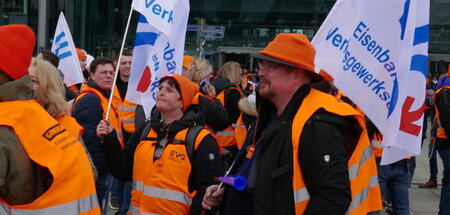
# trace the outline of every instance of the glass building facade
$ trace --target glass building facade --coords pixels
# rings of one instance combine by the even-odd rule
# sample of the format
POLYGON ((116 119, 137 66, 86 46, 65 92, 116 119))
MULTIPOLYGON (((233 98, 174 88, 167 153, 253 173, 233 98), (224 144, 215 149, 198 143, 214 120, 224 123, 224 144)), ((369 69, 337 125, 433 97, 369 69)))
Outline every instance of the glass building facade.
MULTIPOLYGON (((198 56, 201 54, 217 66, 229 60, 236 60, 248 66, 253 64, 247 54, 255 53, 262 48, 280 32, 293 32, 304 33, 311 39, 318 29, 336 0, 194 0, 190 0, 190 12, 188 24, 191 28, 187 33, 185 51, 186 55, 198 56), (199 24, 213 28, 220 25, 212 32, 203 32, 198 30, 199 24)), ((86 50, 94 56, 113 56, 119 51, 132 0, 98 0, 92 1, 78 0, 1 0, 0 11, 0 24, 20 23, 30 25, 38 35, 37 50, 51 47, 51 42, 60 11, 64 12, 73 36, 76 46, 86 50)), ((442 62, 450 62, 450 0, 430 0, 431 4, 430 19, 430 39, 429 48, 430 72, 434 73, 444 66, 442 62)), ((137 14, 135 13, 132 19, 126 42, 126 47, 133 47, 135 30, 137 22, 137 14)))

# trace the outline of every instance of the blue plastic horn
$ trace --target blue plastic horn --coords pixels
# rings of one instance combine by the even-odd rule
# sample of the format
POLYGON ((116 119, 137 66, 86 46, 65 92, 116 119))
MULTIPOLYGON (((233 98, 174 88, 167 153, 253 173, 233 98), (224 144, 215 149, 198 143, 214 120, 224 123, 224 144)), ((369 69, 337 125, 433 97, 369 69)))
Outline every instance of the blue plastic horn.
POLYGON ((240 176, 225 176, 221 177, 218 177, 217 180, 232 186, 237 190, 243 190, 247 185, 246 179, 244 177, 240 176))

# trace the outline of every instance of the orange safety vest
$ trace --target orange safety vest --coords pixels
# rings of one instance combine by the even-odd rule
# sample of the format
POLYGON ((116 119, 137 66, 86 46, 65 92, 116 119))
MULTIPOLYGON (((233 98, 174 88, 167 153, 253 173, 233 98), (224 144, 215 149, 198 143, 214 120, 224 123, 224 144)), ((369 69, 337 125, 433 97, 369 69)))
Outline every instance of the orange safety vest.
MULTIPOLYGON (((245 140, 245 138, 247 134, 247 130, 243 121, 242 117, 242 113, 241 111, 239 117, 236 122, 237 123, 234 123, 223 131, 218 131, 214 134, 216 134, 217 141, 220 147, 225 148, 223 147, 228 147, 236 144, 239 149, 241 148, 245 140)), ((240 93, 241 99, 242 97, 242 93, 238 88, 234 87, 230 87, 228 88, 223 90, 216 98, 220 101, 223 106, 225 106, 225 90, 230 89, 236 89, 240 93)))
POLYGON ((374 136, 371 141, 372 148, 374 152, 375 157, 377 157, 381 158, 383 153, 382 139, 382 135, 380 134, 375 133, 374 136))
POLYGON ((242 79, 242 88, 246 90, 253 91, 253 85, 247 82, 250 81, 255 82, 254 77, 255 76, 251 73, 247 73, 247 75, 246 73, 242 79))
POLYGON ((2 102, 0 102, 0 125, 13 128, 27 154, 30 159, 39 165, 47 168, 53 177, 53 181, 49 189, 41 196, 29 204, 12 206, 0 199, 0 214, 28 214, 32 215, 55 214, 65 214, 74 215, 78 214, 89 215, 100 215, 100 210, 97 198, 93 173, 86 153, 81 143, 56 121, 34 100, 2 102))
POLYGON ((129 133, 134 133, 135 129, 135 112, 137 105, 137 104, 131 102, 125 99, 123 100, 121 99, 120 94, 116 86, 114 88, 113 102, 114 104, 117 108, 119 118, 125 131, 129 133))
POLYGON ((69 89, 73 92, 78 95, 80 92, 80 91, 77 87, 76 85, 71 85, 73 86, 69 86, 68 89, 69 89))
MULTIPOLYGON (((75 107, 77 102, 83 97, 90 93, 96 94, 100 101, 101 107, 103 111, 102 119, 103 118, 104 119, 106 115, 107 110, 109 101, 109 98, 106 98, 101 92, 96 89, 86 85, 86 86, 83 87, 79 96, 77 96, 73 104, 74 108, 75 107)), ((112 103, 108 120, 111 124, 113 128, 116 132, 117 136, 122 147, 123 149, 124 144, 122 131, 120 122, 119 117, 117 113, 117 109, 114 103, 112 103)), ((72 109, 75 110, 75 108, 72 109)))
POLYGON ((79 136, 81 136, 84 130, 84 129, 76 120, 76 119, 68 115, 63 115, 63 116, 56 119, 61 125, 64 128, 74 137, 75 137, 77 140, 79 136))
MULTIPOLYGON (((175 137, 173 142, 167 143, 159 159, 153 162, 157 132, 152 128, 145 139, 140 142, 136 149, 134 156, 132 196, 130 208, 128 212, 129 215, 150 214, 188 214, 190 210, 190 206, 197 191, 189 192, 188 181, 192 168, 184 142, 186 139, 188 128, 180 131, 175 137)), ((197 136, 194 145, 195 151, 202 140, 211 133, 204 128, 197 136)))
MULTIPOLYGON (((435 111, 436 113, 435 118, 437 126, 437 130, 436 137, 442 139, 448 139, 448 137, 447 137, 444 129, 440 121, 440 114, 438 109, 435 103, 435 111)), ((434 97, 435 102, 436 100, 436 96, 442 89, 446 88, 450 89, 450 86, 445 86, 440 88, 435 92, 434 97)))
POLYGON ((294 173, 293 174, 293 189, 296 214, 303 214, 306 208, 310 198, 307 188, 303 179, 302 171, 299 162, 298 152, 302 130, 306 122, 317 110, 322 108, 329 112, 342 116, 351 116, 355 117, 362 128, 361 136, 355 149, 348 162, 348 169, 351 188, 352 202, 348 209, 347 214, 354 215, 359 215, 374 211, 378 211, 382 209, 380 188, 379 188, 376 164, 372 149, 370 145, 365 126, 364 118, 355 110, 349 105, 328 94, 323 93, 314 89, 312 89, 302 103, 294 118, 292 128, 293 160, 294 173))
MULTIPOLYGON (((380 132, 380 134, 375 134, 372 140, 371 141, 372 148, 374 152, 375 157, 380 158, 381 158, 383 153, 383 149, 382 142, 383 136, 380 132)), ((404 159, 406 159, 410 160, 411 158, 412 157, 408 157, 404 159)))

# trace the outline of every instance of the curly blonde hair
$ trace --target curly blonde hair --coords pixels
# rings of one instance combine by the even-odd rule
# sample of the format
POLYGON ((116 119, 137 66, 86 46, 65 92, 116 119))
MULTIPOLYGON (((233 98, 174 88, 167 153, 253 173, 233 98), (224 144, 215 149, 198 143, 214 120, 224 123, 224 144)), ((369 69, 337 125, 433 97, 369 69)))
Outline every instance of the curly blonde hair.
POLYGON ((208 61, 203 59, 197 59, 193 61, 189 67, 187 72, 188 74, 188 79, 197 84, 204 78, 211 75, 213 71, 212 67, 208 61))
POLYGON ((240 64, 234 61, 228 61, 230 62, 226 62, 220 69, 219 68, 218 75, 223 77, 230 81, 230 82, 236 86, 240 86, 241 80, 242 79, 241 75, 242 71, 241 66, 240 64))
POLYGON ((60 117, 68 113, 68 105, 65 99, 65 89, 63 83, 59 74, 56 68, 49 62, 35 58, 34 57, 30 66, 35 67, 37 81, 39 85, 37 92, 37 100, 40 105, 55 119, 60 117))

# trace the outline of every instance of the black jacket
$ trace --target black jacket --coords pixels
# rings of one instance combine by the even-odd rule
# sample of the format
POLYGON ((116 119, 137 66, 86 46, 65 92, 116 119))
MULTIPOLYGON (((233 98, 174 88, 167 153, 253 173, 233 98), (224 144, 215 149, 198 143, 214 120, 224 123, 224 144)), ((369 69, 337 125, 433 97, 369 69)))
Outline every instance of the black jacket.
MULTIPOLYGON (((188 185, 190 191, 197 190, 197 193, 193 200, 191 208, 190 214, 200 214, 202 210, 201 203, 206 189, 209 185, 217 183, 213 178, 223 175, 223 167, 217 143, 210 134, 202 140, 190 161, 191 161, 192 169, 188 185)), ((103 148, 108 166, 113 176, 120 180, 127 181, 132 180, 132 175, 135 150, 140 141, 145 125, 144 123, 130 138, 122 150, 116 136, 115 131, 107 135, 103 144, 103 148)), ((178 132, 195 124, 200 125, 204 125, 204 116, 200 106, 196 105, 191 105, 186 111, 181 119, 172 123, 169 131, 163 126, 159 112, 155 107, 152 111, 151 120, 145 123, 150 123, 152 128, 158 133, 157 138, 164 138, 168 131, 168 139, 173 139, 178 132)))
MULTIPOLYGON (((441 124, 445 131, 446 137, 450 138, 450 89, 446 88, 443 88, 442 90, 435 95, 435 104, 439 112, 439 117, 441 124)), ((438 150, 441 150, 450 148, 450 139, 447 139, 436 138, 436 146, 438 150)))
POLYGON ((211 84, 216 88, 216 93, 218 96, 221 92, 225 90, 224 103, 225 108, 227 111, 231 121, 231 123, 235 123, 239 117, 240 113, 240 111, 238 107, 238 103, 241 98, 241 95, 239 91, 235 89, 227 89, 231 87, 237 87, 234 85, 229 81, 225 78, 219 76, 211 80, 211 84))
MULTIPOLYGON (((361 130, 354 118, 335 115, 320 109, 310 117, 303 129, 300 139, 299 156, 299 161, 302 171, 305 183, 311 198, 304 215, 345 214, 351 200, 350 184, 348 173, 348 160, 357 143, 361 130), (323 160, 325 155, 330 155, 331 160, 327 163, 323 160)), ((306 85, 299 89, 288 104, 282 114, 272 121, 269 125, 265 125, 271 115, 277 112, 275 106, 269 101, 258 97, 260 107, 258 128, 266 128, 265 130, 257 129, 255 138, 249 136, 255 131, 250 131, 244 146, 238 154, 236 168, 239 166, 245 156, 245 150, 253 139, 257 140, 261 137, 262 146, 259 153, 255 159, 256 176, 254 182, 248 181, 249 184, 254 183, 255 187, 253 191, 254 197, 253 214, 295 214, 292 182, 293 178, 291 133, 292 127, 292 121, 303 100, 310 91, 310 86, 306 85)), ((230 208, 238 214, 239 209, 232 205, 222 205, 222 209, 226 211, 230 208)), ((235 167, 231 174, 235 174, 235 167)), ((230 201, 224 200, 224 204, 230 201)))
POLYGON ((212 129, 216 131, 220 131, 224 130, 230 126, 231 125, 231 121, 229 115, 227 111, 217 98, 216 100, 216 98, 211 99, 205 96, 200 96, 198 101, 202 108, 204 112, 205 116, 205 124, 211 126, 212 129))
MULTIPOLYGON (((73 116, 77 121, 84 129, 84 134, 83 132, 82 138, 92 158, 93 162, 97 169, 99 175, 103 175, 108 173, 107 167, 105 163, 105 159, 100 144, 99 139, 96 134, 96 128, 99 123, 103 118, 103 112, 100 101, 97 95, 92 93, 88 93, 88 94, 79 99, 74 105, 73 112, 73 116)), ((92 80, 88 81, 88 86, 92 87, 98 90, 107 98, 109 97, 111 90, 103 90, 98 87, 92 80)))

